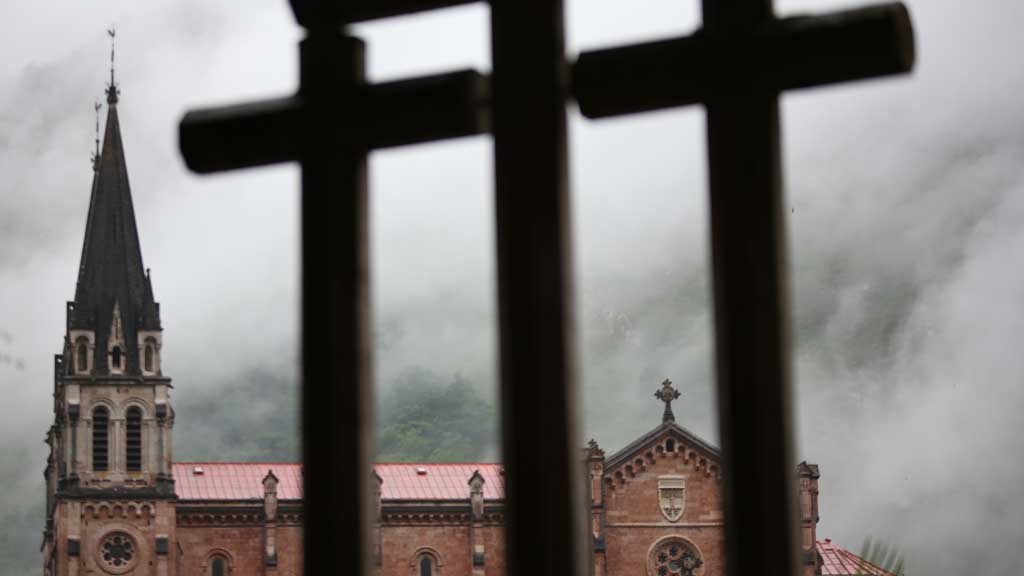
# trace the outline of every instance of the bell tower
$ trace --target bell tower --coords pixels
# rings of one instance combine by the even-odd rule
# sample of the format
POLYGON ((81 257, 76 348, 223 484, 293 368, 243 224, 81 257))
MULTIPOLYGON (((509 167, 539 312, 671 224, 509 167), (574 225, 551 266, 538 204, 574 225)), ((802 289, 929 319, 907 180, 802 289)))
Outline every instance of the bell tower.
POLYGON ((47 468, 47 521, 43 547, 46 576, 89 574, 173 574, 174 553, 175 493, 171 472, 173 412, 170 403, 171 380, 161 370, 162 334, 159 305, 154 299, 150 275, 143 265, 118 116, 119 89, 114 81, 112 66, 111 81, 107 89, 107 113, 102 148, 98 145, 93 161, 93 182, 74 301, 68 303, 63 351, 55 357, 54 384, 54 421, 46 438, 51 450, 47 468))

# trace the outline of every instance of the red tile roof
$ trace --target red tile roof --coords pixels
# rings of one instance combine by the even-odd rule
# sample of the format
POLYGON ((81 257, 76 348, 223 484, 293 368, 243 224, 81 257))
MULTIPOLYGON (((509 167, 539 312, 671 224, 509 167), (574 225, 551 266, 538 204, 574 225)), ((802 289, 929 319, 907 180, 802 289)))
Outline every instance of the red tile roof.
POLYGON ((183 500, 240 500, 263 499, 264 492, 262 481, 271 469, 279 481, 278 492, 278 499, 302 499, 301 465, 293 463, 180 463, 173 463, 173 473, 177 496, 183 500))
POLYGON ((826 576, 895 576, 878 566, 867 561, 833 543, 829 538, 823 541, 817 541, 817 550, 822 560, 821 575, 826 576))
POLYGON ((382 479, 382 500, 467 500, 469 496, 469 480, 475 471, 479 470, 484 480, 484 500, 500 500, 504 498, 504 478, 502 465, 490 463, 441 464, 425 463, 411 464, 375 464, 375 470, 382 479))
MULTIPOLYGON (((179 462, 172 465, 176 491, 180 500, 250 500, 263 498, 263 479, 270 470, 279 479, 278 498, 282 500, 302 499, 301 465, 296 463, 195 463, 179 462)), ((501 464, 487 463, 442 464, 434 463, 402 463, 398 464, 377 464, 374 469, 382 479, 382 499, 403 501, 444 500, 465 500, 469 498, 468 482, 474 471, 479 470, 484 479, 484 497, 488 500, 504 499, 504 478, 501 464)))

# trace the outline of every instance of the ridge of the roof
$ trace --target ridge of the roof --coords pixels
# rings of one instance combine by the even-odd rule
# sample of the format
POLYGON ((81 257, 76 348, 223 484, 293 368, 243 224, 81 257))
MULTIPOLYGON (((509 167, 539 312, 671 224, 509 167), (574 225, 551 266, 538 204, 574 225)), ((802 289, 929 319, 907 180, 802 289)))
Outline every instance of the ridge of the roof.
POLYGON ((183 466, 190 465, 201 465, 205 466, 226 465, 243 465, 264 466, 268 465, 287 466, 301 466, 302 462, 272 461, 242 462, 220 461, 174 461, 172 465, 179 465, 183 466))
POLYGON ((822 576, 897 576, 891 572, 857 555, 834 543, 829 538, 816 541, 816 550, 822 562, 821 571, 822 576))
MULTIPOLYGON (((172 469, 175 480, 175 490, 180 500, 189 502, 258 500, 264 497, 263 480, 270 469, 279 480, 277 491, 279 500, 298 500, 302 498, 302 464, 295 462, 174 462, 172 469)), ((377 464, 372 468, 382 480, 381 497, 383 501, 399 503, 461 501, 470 499, 469 480, 477 473, 483 478, 484 499, 492 502, 504 499, 504 484, 503 465, 499 463, 442 463, 420 462, 408 463, 377 464)))
POLYGON ((670 421, 662 423, 616 452, 606 459, 605 464, 606 469, 610 469, 624 461, 641 448, 667 432, 673 433, 702 450, 715 459, 720 459, 720 453, 719 449, 674 421, 670 421))
MULTIPOLYGON (((422 462, 375 462, 372 466, 405 466, 414 467, 437 466, 492 466, 503 467, 505 464, 498 462, 444 462, 424 461, 422 462)), ((225 465, 258 466, 276 465, 277 466, 302 466, 302 462, 274 461, 237 462, 235 461, 174 461, 173 465, 225 465)))
MULTIPOLYGON (((113 324, 115 304, 119 311, 127 360, 126 373, 139 373, 137 330, 160 330, 159 308, 154 300, 148 272, 144 268, 120 129, 117 107, 115 102, 108 106, 102 149, 94 171, 88 212, 74 301, 68 312, 68 327, 88 329, 95 331, 95 342, 106 342, 113 324)), ((108 370, 106 346, 95 346, 93 366, 102 374, 108 370)))

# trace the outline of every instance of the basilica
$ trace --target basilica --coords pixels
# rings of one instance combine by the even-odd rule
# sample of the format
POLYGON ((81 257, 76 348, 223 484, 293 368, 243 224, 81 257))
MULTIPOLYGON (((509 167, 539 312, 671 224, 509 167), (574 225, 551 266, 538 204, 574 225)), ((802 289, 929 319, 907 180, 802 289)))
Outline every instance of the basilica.
MULTIPOLYGON (((161 370, 162 330, 160 308, 142 258, 118 117, 119 90, 112 82, 107 92, 108 109, 102 147, 97 149, 85 235, 74 299, 68 303, 64 345, 54 362, 53 423, 46 436, 51 451, 46 466, 46 521, 42 545, 43 576, 127 575, 154 576, 300 575, 302 570, 303 508, 301 464, 272 462, 176 462, 173 457, 174 410, 171 403, 171 379, 161 370)), ((665 411, 649 432, 609 455, 594 440, 580 452, 586 466, 593 576, 724 576, 722 477, 719 450, 676 422, 670 404, 679 394, 667 380, 656 393, 665 411)), ((374 468, 376 517, 373 539, 376 576, 502 576, 504 572, 504 472, 501 463, 379 463, 374 468)), ((819 473, 817 465, 802 463, 793 471, 798 480, 803 576, 851 574, 890 575, 817 534, 819 473)))

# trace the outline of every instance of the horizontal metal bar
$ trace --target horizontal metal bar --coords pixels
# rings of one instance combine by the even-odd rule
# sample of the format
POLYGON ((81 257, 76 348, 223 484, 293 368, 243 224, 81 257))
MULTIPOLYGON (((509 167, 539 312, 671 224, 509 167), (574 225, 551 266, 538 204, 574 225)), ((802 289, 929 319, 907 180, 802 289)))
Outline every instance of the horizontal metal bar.
POLYGON ((703 69, 707 61, 706 37, 699 32, 686 37, 581 53, 572 68, 572 90, 582 114, 589 118, 605 117, 700 103, 705 97, 708 76, 703 69))
POLYGON ((179 125, 179 143, 186 165, 192 170, 199 173, 208 173, 287 162, 298 159, 297 131, 299 127, 301 100, 297 97, 290 97, 226 107, 197 110, 186 113, 179 125))
MULTIPOLYGON (((369 150, 486 133, 489 129, 489 78, 472 69, 457 72, 365 86, 358 97, 360 104, 344 113, 371 119, 352 123, 353 126, 366 126, 366 134, 353 136, 369 150)), ((303 104, 301 95, 241 105, 188 112, 179 124, 179 143, 187 166, 197 173, 208 173, 294 161, 300 157, 298 133, 303 104)))
POLYGON ((774 22, 763 30, 759 42, 763 49, 759 51, 764 79, 782 90, 824 85, 909 72, 913 67, 915 60, 914 32, 909 13, 901 2, 813 17, 796 17, 774 22))
MULTIPOLYGON (((912 70, 915 58, 914 36, 909 14, 903 4, 895 3, 819 16, 786 18, 770 22, 759 31, 753 43, 759 84, 781 91, 902 73, 912 70)), ((687 37, 582 53, 572 68, 573 92, 584 116, 591 118, 605 117, 700 103, 706 100, 714 66, 718 60, 714 47, 716 39, 703 30, 687 37)))
POLYGON ((346 22, 352 23, 426 11, 477 2, 479 0, 290 0, 293 12, 299 24, 308 29, 329 28, 346 22))
POLYGON ((490 132, 490 79, 473 69, 444 74, 369 86, 365 109, 374 111, 374 119, 366 136, 369 148, 377 149, 480 134, 490 132))

